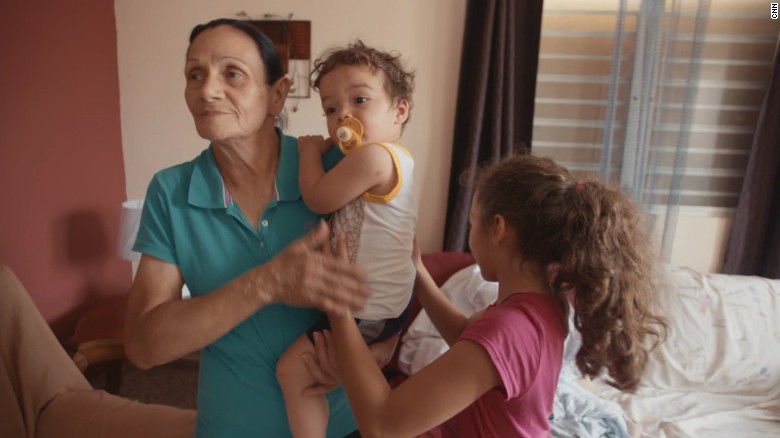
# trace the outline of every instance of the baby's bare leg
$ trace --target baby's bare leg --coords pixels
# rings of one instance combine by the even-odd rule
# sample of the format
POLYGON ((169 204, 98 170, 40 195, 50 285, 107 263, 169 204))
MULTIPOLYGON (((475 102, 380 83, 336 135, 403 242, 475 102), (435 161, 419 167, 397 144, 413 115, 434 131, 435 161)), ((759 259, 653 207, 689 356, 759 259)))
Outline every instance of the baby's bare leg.
POLYGON ((296 438, 302 438, 325 437, 328 418, 328 404, 325 396, 306 396, 302 395, 304 389, 316 384, 317 382, 308 370, 302 358, 303 353, 315 354, 314 347, 304 334, 292 344, 281 357, 277 365, 277 378, 281 387, 284 398, 288 420, 292 434, 296 438))

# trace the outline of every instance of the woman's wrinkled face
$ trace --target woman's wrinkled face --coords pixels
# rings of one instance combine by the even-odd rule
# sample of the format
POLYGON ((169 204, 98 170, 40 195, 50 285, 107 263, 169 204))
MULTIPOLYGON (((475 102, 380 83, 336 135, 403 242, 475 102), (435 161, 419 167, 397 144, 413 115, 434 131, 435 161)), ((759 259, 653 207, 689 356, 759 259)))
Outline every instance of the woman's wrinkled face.
POLYGON ((265 67, 256 44, 249 36, 240 31, 229 26, 224 25, 202 31, 191 44, 188 50, 185 66, 186 85, 185 92, 185 100, 194 120, 198 134, 205 139, 218 143, 251 138, 259 133, 264 124, 269 123, 273 126, 273 118, 282 108, 276 108, 272 99, 272 87, 267 84, 265 67))

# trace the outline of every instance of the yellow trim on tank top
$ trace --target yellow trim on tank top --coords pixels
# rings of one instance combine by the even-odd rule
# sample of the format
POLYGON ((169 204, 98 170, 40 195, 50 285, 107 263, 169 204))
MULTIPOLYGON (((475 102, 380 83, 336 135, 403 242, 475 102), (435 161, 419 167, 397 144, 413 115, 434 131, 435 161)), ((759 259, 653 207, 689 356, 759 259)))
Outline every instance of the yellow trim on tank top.
MULTIPOLYGON (((390 154, 393 161, 395 171, 398 178, 397 183, 390 192, 384 195, 377 195, 366 192, 361 195, 361 199, 367 202, 378 203, 382 203, 386 204, 392 201, 399 192, 403 184, 403 175, 398 158, 390 143, 376 143, 385 148, 390 154)), ((391 144, 398 148, 411 159, 412 157, 411 153, 402 146, 398 144, 391 144)))

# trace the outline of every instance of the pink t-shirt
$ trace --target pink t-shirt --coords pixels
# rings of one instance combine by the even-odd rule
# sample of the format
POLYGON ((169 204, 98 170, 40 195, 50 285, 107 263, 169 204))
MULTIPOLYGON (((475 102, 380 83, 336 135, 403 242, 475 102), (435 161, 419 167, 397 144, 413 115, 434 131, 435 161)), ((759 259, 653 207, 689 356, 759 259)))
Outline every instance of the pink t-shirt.
POLYGON ((553 297, 535 293, 520 293, 510 297, 500 305, 493 305, 487 308, 483 315, 464 330, 459 339, 476 342, 487 351, 500 375, 502 384, 488 392, 442 427, 445 436, 468 437, 550 437, 549 418, 553 410, 553 400, 561 367, 564 341, 567 333, 566 318, 562 306, 553 297))

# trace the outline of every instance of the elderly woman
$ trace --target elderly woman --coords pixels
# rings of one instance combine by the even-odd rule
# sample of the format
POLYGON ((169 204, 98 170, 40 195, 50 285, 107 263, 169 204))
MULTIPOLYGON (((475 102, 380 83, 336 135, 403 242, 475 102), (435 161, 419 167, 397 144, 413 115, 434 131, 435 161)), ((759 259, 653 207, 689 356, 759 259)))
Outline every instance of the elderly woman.
MULTIPOLYGON (((194 160, 159 172, 149 186, 135 249, 143 254, 130 296, 126 332, 126 350, 132 362, 145 369, 201 350, 196 436, 289 436, 283 401, 275 373, 277 358, 321 315, 317 309, 341 314, 363 306, 369 293, 361 270, 329 255, 329 233, 321 218, 305 208, 298 185, 298 159, 296 139, 283 134, 274 122, 282 110, 290 86, 272 42, 252 26, 242 21, 220 19, 193 28, 184 68, 186 80, 185 98, 199 135, 212 144, 194 160), (182 301, 180 290, 185 282, 194 299, 182 301)), ((331 415, 328 436, 341 437, 355 431, 355 424, 342 388, 328 393, 331 415)), ((339 385, 330 374, 319 372, 321 385, 312 392, 327 392, 339 385)), ((380 362, 390 356, 396 339, 377 347, 380 362)), ((324 166, 332 167, 341 156, 336 148, 324 156, 324 166)))
MULTIPOLYGON (((193 161, 160 171, 150 183, 135 249, 143 254, 130 294, 125 334, 126 352, 133 363, 145 369, 201 350, 197 421, 193 412, 169 407, 139 404, 92 389, 61 348, 10 269, 0 268, 0 436, 162 437, 208 437, 290 436, 282 395, 275 376, 276 363, 282 352, 320 316, 319 310, 343 315, 363 305, 369 293, 363 270, 329 254, 329 228, 303 204, 298 187, 298 160, 296 139, 284 135, 275 125, 290 87, 272 42, 254 27, 242 21, 220 19, 193 28, 185 63, 185 97, 199 134, 212 144, 193 161), (182 301, 181 288, 186 282, 194 298, 182 301)), ((325 356, 307 361, 320 384, 307 390, 314 394, 328 393, 331 412, 328 437, 352 435, 357 428, 331 362, 325 356)), ((384 364, 392 353, 396 339, 373 345, 376 361, 384 364)), ((325 167, 331 167, 342 157, 336 148, 323 157, 325 167)))

